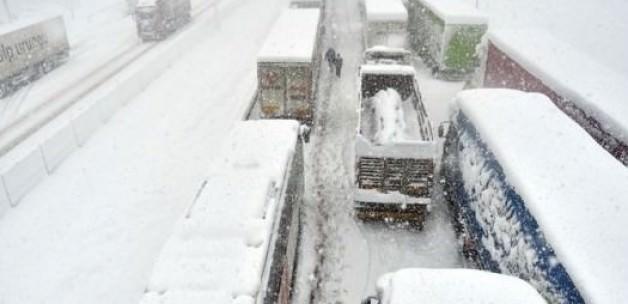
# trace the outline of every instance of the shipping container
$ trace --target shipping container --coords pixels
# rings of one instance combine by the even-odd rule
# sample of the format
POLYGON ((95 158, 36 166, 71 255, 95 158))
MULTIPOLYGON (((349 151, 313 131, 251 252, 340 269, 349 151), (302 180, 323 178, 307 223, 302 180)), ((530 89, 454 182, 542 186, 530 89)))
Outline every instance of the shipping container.
POLYGON ((478 70, 476 85, 492 88, 508 88, 545 94, 562 110, 585 129, 595 140, 624 165, 628 166, 628 105, 628 92, 625 88, 628 78, 614 72, 592 60, 589 56, 581 53, 546 32, 538 30, 502 30, 500 31, 491 31, 488 36, 488 42, 485 50, 486 58, 482 68, 478 70))
POLYGON ((433 71, 437 77, 452 80, 458 80, 468 78, 479 64, 478 54, 476 54, 476 49, 488 27, 488 19, 484 14, 460 1, 448 0, 409 0, 408 7, 408 28, 411 47, 433 71))

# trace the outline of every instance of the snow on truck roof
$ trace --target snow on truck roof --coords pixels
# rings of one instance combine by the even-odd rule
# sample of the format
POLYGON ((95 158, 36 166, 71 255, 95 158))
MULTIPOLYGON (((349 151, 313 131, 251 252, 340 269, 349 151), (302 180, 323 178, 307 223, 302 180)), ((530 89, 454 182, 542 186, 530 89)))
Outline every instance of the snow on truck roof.
POLYGON ((525 202, 527 208, 537 221, 544 235, 574 282, 587 303, 628 303, 628 291, 625 287, 628 277, 628 232, 625 224, 628 219, 628 170, 599 145, 578 125, 562 112, 545 95, 504 89, 480 89, 460 92, 456 104, 477 130, 481 138, 503 168, 507 180, 525 202))
POLYGON ((46 14, 39 16, 30 18, 22 19, 16 21, 8 24, 4 24, 0 25, 0 36, 9 33, 13 32, 17 30, 31 26, 35 24, 40 23, 54 19, 61 18, 63 21, 63 16, 54 14, 46 14))
POLYGON ((257 57, 257 62, 300 62, 311 63, 317 39, 320 10, 316 8, 309 8, 307 9, 285 9, 279 18, 275 23, 262 48, 257 57))
POLYGON ((463 303, 468 304, 484 304, 488 303, 511 304, 546 304, 547 302, 539 295, 535 289, 526 282, 518 278, 505 275, 470 269, 410 269, 401 269, 394 273, 386 274, 379 279, 377 283, 378 292, 382 295, 382 304, 434 303, 449 304, 463 303))
POLYGON ((236 125, 214 162, 201 193, 175 227, 156 262, 151 279, 141 303, 145 304, 154 303, 252 303, 262 284, 261 280, 273 228, 275 210, 279 207, 279 197, 285 174, 295 150, 299 126, 296 121, 282 120, 243 121, 236 125))
POLYGON ((457 0, 417 0, 440 18, 447 24, 488 24, 488 19, 487 15, 465 2, 457 0))
POLYGON ((365 64, 360 67, 360 75, 366 74, 370 74, 393 75, 409 75, 414 76, 416 73, 415 69, 411 66, 407 65, 391 64, 365 64))
POLYGON ((547 33, 540 30, 502 30, 489 32, 489 39, 494 45, 505 53, 553 90, 574 103, 601 123, 602 128, 623 142, 628 142, 628 99, 627 78, 597 63, 593 59, 547 33))
POLYGON ((406 8, 400 0, 365 0, 364 5, 365 5, 366 15, 368 21, 398 21, 407 22, 408 17, 406 8))

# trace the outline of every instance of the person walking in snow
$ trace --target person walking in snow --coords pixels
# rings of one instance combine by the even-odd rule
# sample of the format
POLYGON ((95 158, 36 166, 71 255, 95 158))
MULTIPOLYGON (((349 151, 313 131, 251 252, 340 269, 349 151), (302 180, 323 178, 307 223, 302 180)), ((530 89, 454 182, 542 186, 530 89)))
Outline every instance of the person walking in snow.
POLYGON ((343 63, 343 59, 340 53, 336 53, 335 62, 336 74, 339 79, 341 75, 341 71, 343 63))
POLYGON ((325 59, 327 60, 329 67, 330 71, 333 70, 335 63, 336 52, 335 51, 333 48, 329 48, 326 52, 325 55, 325 59))

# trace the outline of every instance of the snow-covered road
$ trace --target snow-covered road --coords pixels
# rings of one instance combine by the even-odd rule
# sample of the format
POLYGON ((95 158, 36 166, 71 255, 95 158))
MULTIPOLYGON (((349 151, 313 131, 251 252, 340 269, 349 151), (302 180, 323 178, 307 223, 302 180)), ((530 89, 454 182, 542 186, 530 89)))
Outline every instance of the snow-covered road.
MULTIPOLYGON (((304 245, 309 246, 319 241, 318 256, 315 268, 308 257, 301 260, 299 302, 310 300, 302 293, 311 272, 317 284, 313 289, 313 303, 358 303, 367 296, 375 294, 375 282, 380 275, 406 267, 462 267, 458 246, 451 224, 450 217, 440 195, 436 196, 434 207, 422 232, 362 223, 353 218, 351 190, 353 186, 353 162, 355 131, 357 123, 357 76, 363 48, 361 15, 358 0, 328 1, 325 34, 322 41, 322 50, 333 47, 344 56, 344 66, 340 80, 329 71, 323 62, 318 99, 316 126, 308 152, 307 201, 304 245)), ((461 83, 442 82, 431 78, 429 72, 418 63, 420 85, 430 114, 436 117, 435 125, 447 118, 446 103, 462 87, 461 83)))
POLYGON ((151 270, 153 261, 175 222, 192 200, 201 183, 214 151, 233 124, 243 116, 255 87, 255 56, 280 9, 288 4, 284 1, 224 0, 232 3, 218 12, 212 10, 198 18, 197 26, 206 27, 207 35, 184 53, 178 61, 143 93, 114 116, 109 123, 96 132, 87 144, 67 159, 58 170, 24 198, 20 205, 4 216, 0 223, 0 303, 136 303, 140 299, 151 270))

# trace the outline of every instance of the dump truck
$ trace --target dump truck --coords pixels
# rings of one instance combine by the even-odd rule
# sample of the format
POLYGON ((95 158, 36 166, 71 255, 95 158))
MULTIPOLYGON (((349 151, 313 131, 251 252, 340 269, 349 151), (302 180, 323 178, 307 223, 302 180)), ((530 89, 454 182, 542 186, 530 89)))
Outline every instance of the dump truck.
POLYGON ((135 14, 138 36, 144 41, 151 41, 164 39, 179 28, 188 23, 191 19, 191 5, 190 0, 138 0, 135 10, 135 14))
POLYGON ((62 16, 53 16, 44 18, 22 21, 6 26, 0 27, 0 98, 4 97, 23 85, 38 78, 64 62, 68 58, 70 49, 64 22, 62 16))
POLYGON ((424 220, 430 209, 436 149, 431 124, 421 98, 413 67, 392 58, 399 57, 389 50, 374 56, 373 50, 366 50, 365 62, 360 68, 360 91, 359 98, 360 110, 356 141, 354 206, 357 217, 363 220, 380 220, 396 222, 407 222, 422 228, 424 220), (370 56, 378 58, 373 61, 370 56))

